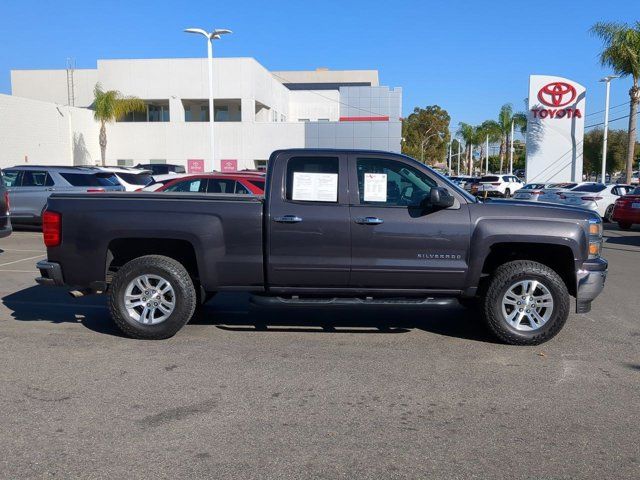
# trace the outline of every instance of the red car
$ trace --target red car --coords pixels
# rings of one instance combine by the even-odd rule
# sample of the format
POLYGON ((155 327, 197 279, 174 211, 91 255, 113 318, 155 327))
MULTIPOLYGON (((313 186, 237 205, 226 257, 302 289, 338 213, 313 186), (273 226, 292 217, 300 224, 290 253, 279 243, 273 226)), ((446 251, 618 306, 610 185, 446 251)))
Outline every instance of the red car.
POLYGON ((191 175, 175 179, 167 183, 155 191, 162 192, 184 192, 217 193, 244 194, 263 195, 265 186, 265 176, 261 174, 251 173, 239 173, 235 174, 223 173, 225 174, 217 173, 213 174, 203 174, 191 175))
POLYGON ((616 200, 612 216, 612 220, 618 222, 619 227, 624 230, 630 229, 633 224, 640 224, 640 187, 637 187, 628 194, 623 196, 616 200))

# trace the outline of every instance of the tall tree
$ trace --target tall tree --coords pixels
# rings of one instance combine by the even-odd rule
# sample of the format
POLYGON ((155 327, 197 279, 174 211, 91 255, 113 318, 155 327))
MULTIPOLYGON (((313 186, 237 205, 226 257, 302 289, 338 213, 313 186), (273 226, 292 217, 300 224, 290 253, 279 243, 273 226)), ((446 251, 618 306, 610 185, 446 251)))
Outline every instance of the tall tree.
POLYGON ((447 146, 450 139, 450 133, 449 129, 450 117, 447 111, 436 105, 432 105, 424 108, 416 107, 408 117, 404 119, 402 127, 403 131, 403 135, 402 152, 419 160, 425 163, 432 163, 446 158, 447 150, 447 146))
POLYGON ((492 120, 487 120, 481 124, 478 128, 478 135, 483 146, 483 153, 482 157, 484 158, 489 155, 489 152, 484 152, 484 145, 488 136, 489 143, 494 143, 502 141, 502 132, 498 123, 492 120))
POLYGON ((499 152, 500 160, 500 172, 502 174, 504 162, 509 145, 509 139, 513 122, 514 128, 522 133, 526 132, 527 120, 526 114, 520 112, 514 113, 512 105, 507 103, 502 106, 499 113, 497 121, 488 121, 484 124, 491 124, 491 128, 493 132, 499 132, 500 140, 500 148, 499 152))
POLYGON ((629 92, 630 98, 630 110, 628 130, 626 165, 626 182, 630 183, 632 176, 634 156, 634 149, 637 136, 637 113, 640 102, 640 21, 636 21, 632 26, 625 23, 609 22, 601 22, 594 24, 590 32, 603 40, 603 49, 600 55, 601 64, 612 68, 616 74, 623 76, 631 76, 633 83, 629 92))
MULTIPOLYGON (((607 151, 607 160, 606 171, 611 174, 618 172, 626 168, 626 153, 628 142, 628 133, 624 130, 611 130, 608 132, 607 151)), ((603 129, 594 129, 584 134, 584 141, 583 156, 584 160, 583 165, 584 173, 588 174, 595 173, 600 174, 602 162, 603 129)))
POLYGON ((477 145, 476 141, 478 136, 477 127, 461 121, 458 125, 459 127, 456 133, 464 142, 465 146, 465 155, 467 162, 467 170, 469 175, 471 175, 473 171, 473 153, 472 148, 475 143, 477 145))
POLYGON ((93 104, 95 120, 100 121, 100 127, 99 142, 101 150, 101 160, 103 167, 106 162, 106 150, 107 144, 106 123, 111 123, 122 118, 126 115, 133 112, 142 112, 146 111, 146 106, 142 99, 132 96, 123 96, 118 90, 112 90, 104 91, 100 83, 97 83, 94 88, 94 100, 93 104))

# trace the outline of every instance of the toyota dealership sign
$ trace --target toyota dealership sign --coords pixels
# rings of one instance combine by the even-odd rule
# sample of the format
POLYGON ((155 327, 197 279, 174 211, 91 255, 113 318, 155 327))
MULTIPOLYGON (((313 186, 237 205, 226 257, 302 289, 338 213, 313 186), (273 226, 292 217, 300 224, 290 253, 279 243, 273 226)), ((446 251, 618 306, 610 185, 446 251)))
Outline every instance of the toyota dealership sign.
POLYGON ((560 77, 533 74, 530 78, 528 107, 526 181, 539 183, 573 181, 578 182, 582 180, 584 123, 585 109, 585 88, 576 82, 560 77))

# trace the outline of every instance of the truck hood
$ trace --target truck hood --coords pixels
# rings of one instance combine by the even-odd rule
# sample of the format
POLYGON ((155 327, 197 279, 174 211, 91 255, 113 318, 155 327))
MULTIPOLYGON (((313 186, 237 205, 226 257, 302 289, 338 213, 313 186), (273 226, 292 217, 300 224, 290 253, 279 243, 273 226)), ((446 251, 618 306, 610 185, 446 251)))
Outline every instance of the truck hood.
POLYGON ((540 202, 533 202, 505 199, 487 199, 474 205, 476 205, 482 216, 494 216, 498 217, 513 216, 519 219, 526 218, 546 218, 572 220, 580 221, 601 220, 597 213, 581 208, 559 204, 540 202))

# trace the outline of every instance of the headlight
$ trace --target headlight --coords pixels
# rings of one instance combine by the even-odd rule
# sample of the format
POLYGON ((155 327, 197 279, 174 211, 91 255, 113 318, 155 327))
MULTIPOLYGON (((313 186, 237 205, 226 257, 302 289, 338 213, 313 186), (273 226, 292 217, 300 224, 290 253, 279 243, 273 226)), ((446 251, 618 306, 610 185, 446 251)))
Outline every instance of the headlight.
POLYGON ((593 219, 593 218, 589 220, 589 259, 594 259, 600 257, 602 248, 602 243, 603 225, 601 219, 593 219))

